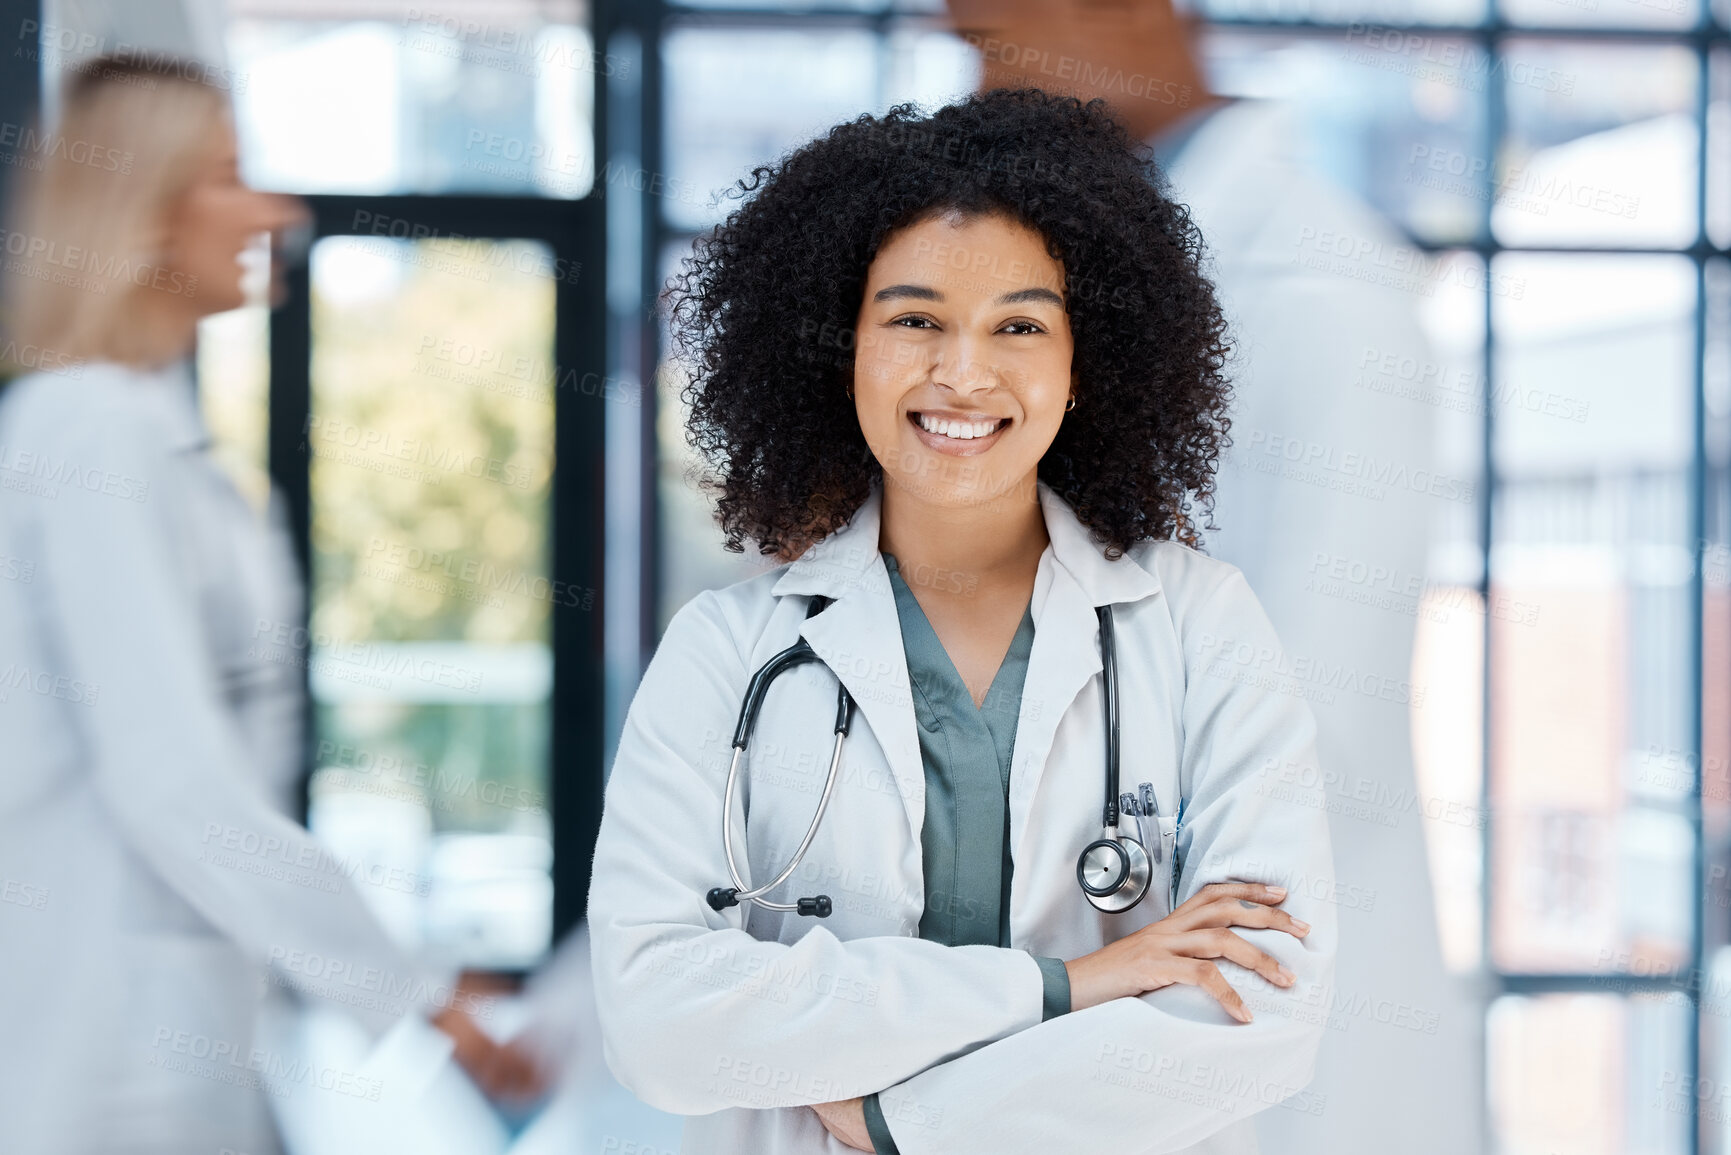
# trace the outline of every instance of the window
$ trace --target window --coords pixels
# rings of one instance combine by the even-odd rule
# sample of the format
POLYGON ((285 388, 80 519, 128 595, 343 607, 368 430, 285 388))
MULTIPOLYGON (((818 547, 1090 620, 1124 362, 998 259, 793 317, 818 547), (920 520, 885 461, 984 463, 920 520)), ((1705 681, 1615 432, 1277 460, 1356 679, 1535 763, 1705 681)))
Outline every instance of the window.
POLYGON ((583 0, 498 0, 494 3, 416 6, 378 0, 336 5, 305 0, 239 0, 229 32, 238 123, 247 178, 258 186, 308 192, 399 193, 480 192, 578 199, 587 194, 594 179, 592 109, 595 77, 616 65, 593 51, 583 0))
POLYGON ((242 0, 228 31, 243 163, 253 184, 308 195, 316 224, 308 265, 291 270, 289 303, 272 315, 259 305, 205 320, 197 360, 202 402, 222 456, 250 495, 264 498, 266 470, 284 492, 308 568, 312 760, 306 793, 308 826, 377 885, 358 888, 401 941, 465 966, 513 971, 533 966, 582 911, 602 777, 602 462, 612 410, 641 408, 641 394, 605 374, 602 207, 595 197, 593 110, 597 85, 626 65, 595 53, 581 0, 511 0, 428 9, 388 2, 331 5, 320 0, 242 0))
POLYGON ((533 964, 551 943, 551 846, 547 793, 553 587, 547 546, 554 423, 554 381, 510 369, 553 362, 552 255, 535 242, 479 240, 450 242, 330 237, 312 250, 312 405, 305 432, 311 475, 311 684, 316 720, 310 826, 346 853, 404 880, 387 902, 400 908, 404 933, 461 953, 472 966, 521 967, 533 964))

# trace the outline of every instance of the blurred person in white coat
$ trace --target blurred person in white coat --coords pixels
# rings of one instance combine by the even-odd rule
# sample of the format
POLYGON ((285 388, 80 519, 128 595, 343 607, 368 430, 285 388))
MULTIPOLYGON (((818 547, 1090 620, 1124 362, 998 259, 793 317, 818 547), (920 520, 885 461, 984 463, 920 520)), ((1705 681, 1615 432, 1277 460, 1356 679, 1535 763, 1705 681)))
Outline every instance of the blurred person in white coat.
POLYGON ((690 433, 715 466, 722 529, 785 564, 687 603, 673 618, 631 705, 607 787, 587 909, 598 1011, 608 1066, 646 1104, 686 1116, 684 1151, 744 1155, 986 1155, 1081 1148, 1222 1155, 1254 1150, 1257 1113, 1301 1108, 1323 1026, 1312 1009, 1333 968, 1335 917, 1326 816, 1263 790, 1267 765, 1317 768, 1306 703, 1265 685, 1255 668, 1281 647, 1241 574, 1196 550, 1194 507, 1207 505, 1227 395, 1219 315, 1189 222, 1145 178, 1136 145, 1105 111, 1030 90, 978 96, 924 116, 910 105, 841 125, 754 176, 751 198, 700 244, 672 290, 675 343, 692 372, 690 433))
POLYGON ((1232 446, 1222 465, 1210 553, 1242 569, 1289 652, 1280 679, 1311 702, 1324 780, 1281 773, 1269 786, 1330 812, 1338 875, 1342 950, 1313 1092, 1325 1107, 1319 1112, 1266 1111, 1258 1123, 1270 1150, 1295 1153, 1386 1150, 1390 1126, 1399 1124, 1401 1151, 1457 1154, 1480 1143, 1480 1003, 1472 990, 1443 967, 1421 816, 1429 808, 1415 781, 1408 711, 1423 708, 1426 687, 1413 681, 1411 663, 1430 527, 1439 510, 1474 498, 1471 483, 1437 472, 1430 409, 1421 399, 1377 390, 1386 366, 1435 366, 1417 305, 1436 283, 1415 267, 1417 252, 1378 214, 1310 169, 1302 157, 1300 124, 1279 102, 1225 99, 1210 93, 1190 23, 1165 0, 948 0, 955 26, 981 53, 983 88, 1031 85, 1108 102, 1136 136, 1152 144, 1173 198, 1189 208, 1211 256, 1208 272, 1224 305, 1235 346, 1232 446))
POLYGON ((426 1015, 453 1037, 457 1056, 485 1083, 511 1080, 510 1062, 469 1017, 452 974, 400 950, 360 898, 350 871, 289 817, 304 756, 302 594, 279 506, 261 518, 213 461, 187 363, 199 318, 243 304, 241 251, 256 234, 281 231, 305 217, 297 201, 248 190, 240 181, 227 99, 181 61, 111 58, 87 63, 73 76, 7 232, 7 357, 28 370, 0 390, 0 867, 0 1018, 9 1034, 0 1058, 0 1150, 29 1154, 274 1152, 279 1144, 263 1082, 301 1077, 296 1056, 272 1053, 254 1040, 255 1017, 264 998, 319 998, 354 1015, 376 1036, 408 1014, 426 1015))

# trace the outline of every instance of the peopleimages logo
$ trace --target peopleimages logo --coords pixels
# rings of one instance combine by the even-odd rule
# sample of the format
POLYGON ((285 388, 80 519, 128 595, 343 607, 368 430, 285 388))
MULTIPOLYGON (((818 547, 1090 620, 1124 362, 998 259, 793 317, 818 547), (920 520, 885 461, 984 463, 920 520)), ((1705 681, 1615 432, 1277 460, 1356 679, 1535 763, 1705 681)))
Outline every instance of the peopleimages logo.
POLYGON ((318 458, 431 484, 445 476, 462 475, 527 491, 539 480, 535 472, 514 458, 499 458, 446 445, 439 445, 422 438, 410 438, 328 417, 308 415, 303 426, 304 447, 318 458))
POLYGON ((1337 691, 1422 708, 1426 689, 1407 680, 1356 668, 1346 663, 1293 654, 1249 640, 1219 637, 1209 632, 1199 632, 1195 651, 1206 675, 1227 678, 1241 684, 1329 703, 1337 691))
POLYGON ((1472 502, 1476 492, 1475 482, 1423 468, 1413 468, 1390 458, 1252 427, 1248 431, 1243 456, 1233 459, 1233 465, 1380 501, 1392 490, 1418 493, 1453 501, 1472 502))
POLYGON ((52 499, 58 496, 62 486, 136 502, 146 501, 149 487, 146 481, 48 453, 26 450, 0 443, 0 487, 52 499))
POLYGON ((482 672, 388 644, 345 641, 295 625, 260 618, 255 621, 254 644, 247 653, 252 658, 320 670, 346 680, 369 679, 362 683, 388 689, 390 678, 403 678, 474 694, 481 690, 482 672), (300 654, 311 645, 319 655, 309 661, 300 654))
POLYGON ((7 702, 13 692, 31 693, 89 707, 96 706, 99 689, 98 685, 64 675, 58 675, 17 663, 12 663, 0 670, 0 704, 7 702))
POLYGON ((40 132, 30 126, 6 121, 0 123, 0 149, 13 150, 13 154, 24 167, 40 169, 45 158, 57 157, 70 163, 125 175, 132 173, 134 153, 48 132, 40 132))
MULTIPOLYGON (((596 590, 554 579, 516 567, 501 567, 489 560, 438 551, 429 551, 407 542, 393 542, 374 536, 368 542, 361 573, 388 581, 392 574, 442 574, 456 587, 467 589, 473 594, 504 594, 588 611, 594 607, 596 590)), ((430 592, 452 592, 441 588, 442 583, 432 582, 430 592)), ((472 595, 464 600, 480 600, 472 595)), ((488 604, 503 604, 496 600, 488 604)))
POLYGON ((195 296, 198 284, 197 277, 160 265, 112 254, 105 254, 83 247, 15 231, 0 231, 0 247, 8 257, 18 258, 7 263, 8 271, 42 280, 61 281, 76 274, 85 274, 89 280, 78 279, 75 283, 99 293, 106 291, 106 282, 120 282, 186 297, 195 296))

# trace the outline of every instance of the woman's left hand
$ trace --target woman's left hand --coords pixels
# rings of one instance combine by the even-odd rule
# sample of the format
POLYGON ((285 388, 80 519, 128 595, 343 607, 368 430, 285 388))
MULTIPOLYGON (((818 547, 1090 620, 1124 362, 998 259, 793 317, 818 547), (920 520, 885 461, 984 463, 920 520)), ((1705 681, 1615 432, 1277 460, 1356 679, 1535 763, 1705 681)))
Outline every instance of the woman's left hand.
POLYGON ((866 1125, 862 1096, 812 1106, 828 1131, 845 1145, 858 1150, 870 1152, 874 1149, 866 1125))

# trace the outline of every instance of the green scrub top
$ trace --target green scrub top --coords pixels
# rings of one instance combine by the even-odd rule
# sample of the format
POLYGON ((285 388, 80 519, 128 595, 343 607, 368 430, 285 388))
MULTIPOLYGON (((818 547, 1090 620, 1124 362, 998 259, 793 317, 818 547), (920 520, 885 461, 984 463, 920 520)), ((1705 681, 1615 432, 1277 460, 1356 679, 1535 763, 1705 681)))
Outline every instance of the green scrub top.
MULTIPOLYGON (((1013 864, 1010 852, 1008 795, 1013 747, 1035 625, 1029 605, 983 702, 978 706, 890 554, 882 554, 894 592, 912 691, 926 785, 925 815, 921 838, 926 900, 918 937, 950 945, 1010 945, 1009 904, 1013 864)), ((1043 1020, 1071 1010, 1068 976, 1062 960, 1036 956, 1043 980, 1043 1020)), ((865 1099, 866 1121, 877 1155, 898 1153, 874 1093, 865 1099)))

